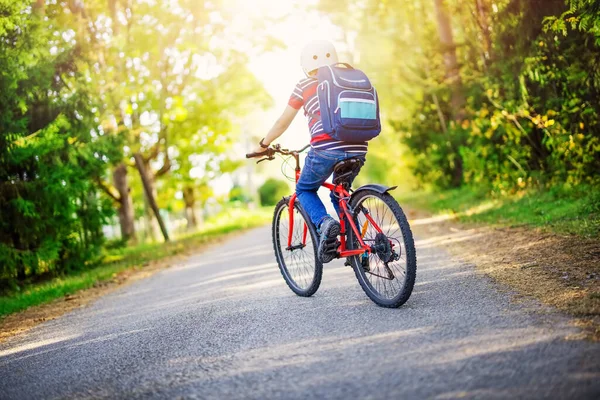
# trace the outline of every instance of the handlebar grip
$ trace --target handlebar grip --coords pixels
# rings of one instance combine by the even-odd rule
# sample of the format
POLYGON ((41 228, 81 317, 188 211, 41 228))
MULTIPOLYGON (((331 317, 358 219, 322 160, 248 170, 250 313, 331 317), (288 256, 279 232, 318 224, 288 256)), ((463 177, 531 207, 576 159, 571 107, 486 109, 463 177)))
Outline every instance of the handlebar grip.
POLYGON ((266 151, 260 152, 250 153, 246 154, 246 158, 265 157, 271 157, 275 154, 275 150, 272 148, 268 148, 264 150, 266 151))

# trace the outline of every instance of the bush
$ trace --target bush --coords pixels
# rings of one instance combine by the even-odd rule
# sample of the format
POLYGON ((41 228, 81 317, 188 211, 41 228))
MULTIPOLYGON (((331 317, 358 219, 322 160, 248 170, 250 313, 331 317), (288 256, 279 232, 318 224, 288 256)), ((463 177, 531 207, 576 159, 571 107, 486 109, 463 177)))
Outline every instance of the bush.
POLYGON ((246 203, 250 201, 250 197, 246 192, 244 188, 238 185, 234 185, 230 191, 229 194, 229 201, 232 202, 241 202, 246 203))
POLYGON ((290 189, 288 184, 284 181, 270 178, 259 188, 258 193, 259 191, 260 202, 262 206, 274 205, 283 197, 290 194, 290 189))

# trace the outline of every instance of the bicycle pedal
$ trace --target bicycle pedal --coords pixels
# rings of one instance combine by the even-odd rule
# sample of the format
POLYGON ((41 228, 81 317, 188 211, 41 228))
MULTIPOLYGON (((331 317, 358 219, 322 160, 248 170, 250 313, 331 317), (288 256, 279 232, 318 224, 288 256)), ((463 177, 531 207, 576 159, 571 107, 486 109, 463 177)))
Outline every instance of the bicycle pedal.
POLYGON ((327 249, 335 248, 336 250, 340 243, 337 239, 333 238, 335 239, 329 239, 325 241, 324 246, 327 249))

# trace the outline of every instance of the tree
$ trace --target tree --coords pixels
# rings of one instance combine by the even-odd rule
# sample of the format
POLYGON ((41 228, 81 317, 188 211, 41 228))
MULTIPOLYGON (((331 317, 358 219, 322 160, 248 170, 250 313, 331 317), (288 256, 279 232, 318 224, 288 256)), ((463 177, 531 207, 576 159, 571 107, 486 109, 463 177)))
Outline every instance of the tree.
MULTIPOLYGON (((195 155, 224 151, 224 144, 230 144, 231 140, 222 141, 230 132, 230 119, 237 113, 243 113, 244 104, 264 104, 264 92, 253 76, 245 69, 246 59, 241 53, 221 45, 217 47, 211 42, 224 32, 225 21, 215 16, 222 13, 219 2, 205 2, 179 0, 176 7, 163 2, 151 3, 135 1, 115 5, 110 14, 115 15, 125 29, 105 29, 105 33, 113 38, 103 46, 101 54, 106 66, 102 76, 96 79, 105 83, 100 89, 105 100, 104 117, 112 131, 122 133, 126 141, 125 156, 135 158, 135 166, 144 182, 144 192, 149 211, 153 202, 158 207, 157 186, 162 178, 177 168, 186 167, 175 176, 192 181, 185 177, 191 164, 185 159, 195 155), (162 35, 156 40, 157 26, 162 35), (120 68, 107 67, 121 64, 120 68)), ((190 202, 195 191, 186 188, 187 198, 190 202)), ((156 218, 160 220, 160 213, 153 212, 156 218)))
MULTIPOLYGON (((531 2, 516 0, 475 0, 468 2, 453 0, 423 0, 412 2, 367 0, 341 4, 330 0, 321 0, 318 7, 345 29, 356 32, 356 53, 361 63, 378 88, 382 105, 382 114, 396 133, 397 145, 404 144, 411 152, 402 157, 412 163, 412 169, 422 184, 445 188, 467 184, 502 195, 521 190, 529 186, 549 185, 565 181, 571 184, 598 182, 593 171, 600 168, 600 138, 597 131, 598 102, 592 100, 598 93, 599 4, 590 0, 552 0, 531 2), (355 11, 351 23, 346 23, 347 6, 355 11)), ((394 139, 386 137, 384 147, 374 142, 369 150, 387 164, 391 162, 384 154, 394 139)))
POLYGON ((7 16, 0 21, 0 67, 4 71, 0 78, 0 184, 0 281, 23 280, 30 276, 53 273, 57 274, 92 262, 98 254, 103 239, 101 231, 102 224, 112 212, 106 203, 98 199, 93 181, 98 178, 106 161, 118 158, 118 142, 112 138, 98 137, 89 129, 95 117, 93 110, 95 103, 84 75, 77 68, 85 59, 77 43, 73 43, 70 29, 75 23, 60 5, 46 5, 42 2, 36 2, 31 16, 30 1, 1 1, 0 6, 7 16), (53 24, 59 20, 63 23, 60 28, 53 24))
MULTIPOLYGON (((139 0, 98 0, 53 2, 26 0, 0 0, 0 66, 4 71, 0 78, 0 203, 0 281, 22 280, 34 276, 88 267, 97 262, 103 240, 102 226, 117 210, 123 238, 135 241, 134 217, 140 206, 132 202, 142 179, 153 214, 160 218, 157 189, 168 188, 171 181, 162 178, 176 172, 189 209, 207 197, 210 179, 228 168, 224 154, 231 143, 232 119, 269 100, 257 81, 245 68, 245 55, 214 41, 224 39, 226 22, 219 2, 176 0, 168 3, 139 0), (200 155, 216 161, 200 175, 191 173, 200 155), (130 174, 133 168, 138 171, 140 178, 130 174)), ((196 219, 190 213, 190 225, 196 219)))

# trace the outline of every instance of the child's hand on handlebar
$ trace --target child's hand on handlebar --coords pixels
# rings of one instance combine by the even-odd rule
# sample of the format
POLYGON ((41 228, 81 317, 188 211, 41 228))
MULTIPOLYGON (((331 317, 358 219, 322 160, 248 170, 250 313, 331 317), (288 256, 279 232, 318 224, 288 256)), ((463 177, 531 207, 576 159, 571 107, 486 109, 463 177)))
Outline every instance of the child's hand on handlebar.
POLYGON ((258 147, 254 148, 253 152, 251 153, 246 154, 246 158, 256 158, 267 157, 270 159, 274 158, 273 157, 273 152, 274 150, 270 147, 263 147, 266 146, 262 144, 262 139, 261 142, 258 147))
POLYGON ((268 148, 264 148, 259 145, 255 149, 254 147, 253 153, 262 153, 268 150, 266 149, 268 148))

